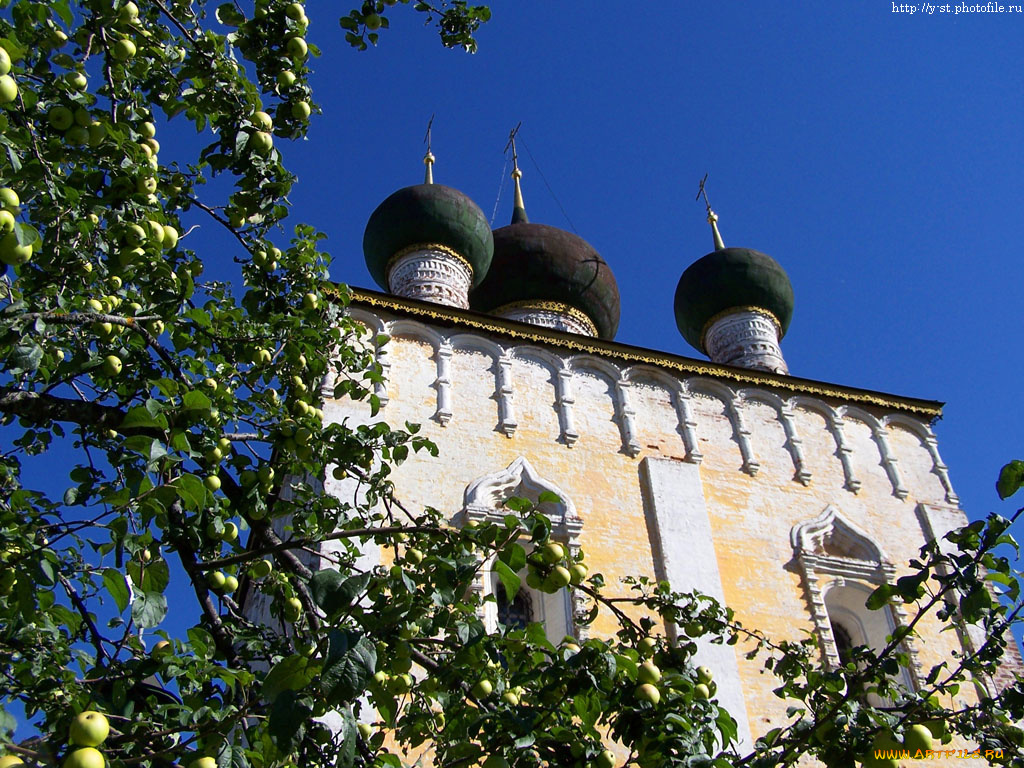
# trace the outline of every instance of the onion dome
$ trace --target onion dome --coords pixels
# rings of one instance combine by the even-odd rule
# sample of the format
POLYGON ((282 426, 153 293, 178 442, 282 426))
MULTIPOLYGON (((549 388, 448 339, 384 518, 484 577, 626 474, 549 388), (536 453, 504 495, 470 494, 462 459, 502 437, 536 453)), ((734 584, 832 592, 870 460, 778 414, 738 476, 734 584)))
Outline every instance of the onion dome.
POLYGON ((620 299, 616 281, 608 265, 591 245, 577 235, 551 226, 529 222, 523 203, 520 184, 521 173, 516 166, 512 173, 515 184, 515 205, 511 224, 494 231, 494 256, 486 279, 469 295, 472 309, 507 318, 581 334, 612 339, 617 331, 620 312, 620 299))
MULTIPOLYGON (((467 278, 472 286, 479 284, 490 267, 493 251, 493 239, 488 221, 481 209, 468 197, 456 189, 432 183, 432 165, 434 157, 428 152, 424 160, 427 166, 425 183, 400 189, 383 201, 370 216, 364 232, 363 251, 370 274, 380 286, 396 294, 467 307, 466 301, 451 301, 434 297, 422 286, 418 293, 403 292, 396 284, 395 267, 403 257, 416 253, 420 263, 413 265, 421 277, 433 267, 422 264, 424 258, 442 259, 447 262, 447 267, 458 271, 460 284, 467 278)), ((464 294, 470 286, 456 288, 464 294)))
POLYGON ((674 307, 677 326, 686 341, 716 362, 787 373, 778 343, 785 334, 791 321, 794 303, 793 289, 786 272, 772 257, 753 249, 725 247, 717 228, 717 217, 708 205, 708 220, 712 227, 716 249, 688 267, 680 278, 675 295, 674 307))

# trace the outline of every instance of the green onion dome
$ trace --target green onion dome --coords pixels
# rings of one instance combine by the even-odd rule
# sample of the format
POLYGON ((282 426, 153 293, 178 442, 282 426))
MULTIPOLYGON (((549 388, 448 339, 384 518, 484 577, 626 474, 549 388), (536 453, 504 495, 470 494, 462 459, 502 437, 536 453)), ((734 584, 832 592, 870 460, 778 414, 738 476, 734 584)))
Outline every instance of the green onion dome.
POLYGON ((675 295, 674 307, 677 326, 687 342, 704 353, 704 334, 713 321, 732 311, 745 310, 757 310, 768 313, 776 320, 780 341, 788 329, 792 317, 794 298, 792 286, 783 268, 770 256, 751 249, 730 247, 718 249, 698 260, 685 270, 679 281, 675 295))
POLYGON ((552 305, 583 313, 593 325, 599 338, 612 339, 617 331, 620 313, 620 299, 616 281, 608 265, 591 245, 576 235, 554 227, 526 221, 525 212, 513 217, 513 224, 494 230, 494 256, 487 277, 470 293, 470 306, 479 312, 494 312, 510 305, 542 307, 552 305))
POLYGON ((452 251, 469 264, 473 272, 473 285, 478 285, 487 273, 491 263, 494 246, 490 226, 483 212, 471 199, 461 192, 443 185, 427 183, 399 189, 383 201, 370 216, 364 233, 363 248, 367 266, 374 280, 385 290, 389 289, 387 277, 389 265, 395 257, 414 250, 440 246, 442 250, 452 251))

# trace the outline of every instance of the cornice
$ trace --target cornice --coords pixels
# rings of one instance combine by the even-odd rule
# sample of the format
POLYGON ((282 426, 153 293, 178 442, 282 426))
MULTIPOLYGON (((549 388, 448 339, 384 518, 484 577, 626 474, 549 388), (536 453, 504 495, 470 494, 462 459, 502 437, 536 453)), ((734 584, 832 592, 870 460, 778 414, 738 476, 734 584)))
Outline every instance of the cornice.
POLYGON ((416 317, 443 325, 487 332, 517 340, 585 353, 613 359, 646 364, 683 374, 724 379, 742 384, 872 406, 924 416, 930 421, 941 418, 943 403, 816 381, 790 376, 727 366, 615 342, 553 330, 466 310, 403 298, 370 290, 348 286, 353 304, 383 309, 407 316, 416 317))

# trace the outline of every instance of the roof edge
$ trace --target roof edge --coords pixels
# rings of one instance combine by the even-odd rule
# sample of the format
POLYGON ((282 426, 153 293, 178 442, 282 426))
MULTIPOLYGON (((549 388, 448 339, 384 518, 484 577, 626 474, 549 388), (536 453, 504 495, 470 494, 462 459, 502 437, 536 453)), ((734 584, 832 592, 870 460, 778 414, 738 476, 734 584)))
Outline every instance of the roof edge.
POLYGON ((586 337, 480 313, 382 293, 377 291, 349 286, 353 303, 382 308, 413 316, 423 317, 442 324, 491 332, 513 338, 634 362, 643 363, 687 374, 718 377, 744 384, 764 386, 799 394, 805 394, 888 408, 927 417, 931 422, 942 417, 943 402, 909 397, 780 374, 734 367, 597 338, 586 337))

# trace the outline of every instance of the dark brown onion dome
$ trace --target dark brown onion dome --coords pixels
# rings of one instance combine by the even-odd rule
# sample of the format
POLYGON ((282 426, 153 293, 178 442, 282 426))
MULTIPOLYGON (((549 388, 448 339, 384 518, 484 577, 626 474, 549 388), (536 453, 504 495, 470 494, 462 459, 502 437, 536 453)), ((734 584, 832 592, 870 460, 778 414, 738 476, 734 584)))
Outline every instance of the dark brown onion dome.
POLYGON ((792 318, 794 299, 792 286, 783 268, 770 256, 751 249, 730 247, 713 251, 697 261, 685 270, 679 281, 675 295, 674 308, 678 328, 688 343, 704 353, 703 336, 712 320, 732 309, 757 309, 769 312, 778 321, 780 341, 785 334, 792 318))
POLYGON ((485 279, 470 295, 470 307, 478 311, 491 312, 507 305, 537 302, 555 302, 570 306, 584 313, 593 322, 600 338, 613 339, 617 330, 620 313, 620 300, 616 280, 607 264, 590 244, 576 235, 551 226, 520 221, 493 231, 494 253, 490 269, 485 279))
POLYGON ((369 218, 364 234, 363 247, 366 263, 372 277, 385 290, 389 289, 387 278, 388 265, 396 254, 418 246, 442 245, 454 251, 467 261, 473 269, 473 285, 479 285, 490 267, 493 251, 493 240, 489 223, 481 209, 468 197, 458 190, 440 184, 421 184, 400 189, 383 201, 369 218))

